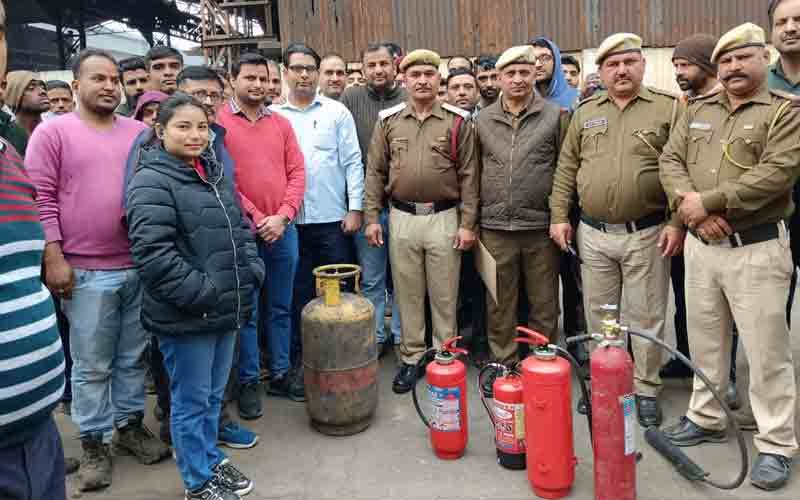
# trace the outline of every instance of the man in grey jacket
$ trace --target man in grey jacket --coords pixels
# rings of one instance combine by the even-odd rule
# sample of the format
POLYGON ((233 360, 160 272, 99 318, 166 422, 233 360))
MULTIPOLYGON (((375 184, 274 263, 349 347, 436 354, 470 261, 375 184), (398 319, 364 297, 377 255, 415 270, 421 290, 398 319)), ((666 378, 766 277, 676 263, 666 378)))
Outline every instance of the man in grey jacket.
MULTIPOLYGON (((517 348, 514 342, 520 277, 524 277, 529 307, 528 326, 555 341, 558 325, 558 292, 559 250, 548 235, 550 220, 548 202, 560 145, 561 111, 558 105, 544 99, 535 93, 535 56, 530 45, 507 49, 495 64, 500 73, 501 97, 478 114, 476 126, 481 145, 482 165, 480 205, 481 223, 481 240, 497 262, 498 293, 497 302, 487 295, 488 335, 492 358, 501 363, 510 363, 517 359, 517 348)), ((484 391, 490 393, 494 375, 485 378, 484 391)))

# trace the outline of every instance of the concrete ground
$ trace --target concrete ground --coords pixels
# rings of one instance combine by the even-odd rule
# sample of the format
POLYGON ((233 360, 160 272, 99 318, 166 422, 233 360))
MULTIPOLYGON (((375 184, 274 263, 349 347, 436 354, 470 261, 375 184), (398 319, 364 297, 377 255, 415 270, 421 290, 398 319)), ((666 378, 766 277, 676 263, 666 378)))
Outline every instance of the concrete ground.
MULTIPOLYGON (((469 404, 470 442, 465 457, 455 461, 441 461, 432 454, 426 430, 415 413, 410 394, 399 396, 390 391, 395 359, 390 357, 382 362, 379 378, 379 405, 373 424, 364 432, 355 436, 335 438, 322 435, 310 428, 304 404, 264 396, 264 417, 245 424, 260 435, 260 443, 251 450, 226 450, 234 462, 256 482, 256 488, 247 498, 251 500, 480 500, 517 500, 537 498, 532 492, 525 471, 509 471, 497 466, 491 426, 474 389, 476 370, 471 366, 469 404)), ((755 488, 747 481, 737 490, 726 492, 687 481, 647 445, 639 431, 636 444, 645 456, 637 468, 637 498, 641 500, 754 499, 797 500, 800 496, 800 467, 795 462, 793 479, 785 489, 774 493, 765 493, 755 488)), ((68 494, 88 500, 175 500, 183 498, 183 488, 175 464, 171 459, 152 466, 140 466, 132 457, 119 457, 114 460, 113 486, 99 493, 77 493, 74 478, 68 479, 68 494)), ((570 499, 594 499, 592 456, 585 417, 576 413, 574 420, 575 449, 578 460, 570 499)), ((715 477, 728 480, 738 474, 739 460, 735 440, 725 444, 706 444, 687 451, 715 477)), ((670 424, 685 412, 690 392, 689 382, 668 382, 663 393, 664 420, 670 424)), ((80 443, 75 437, 75 429, 68 417, 58 414, 57 420, 62 431, 67 456, 80 456, 80 443)), ((747 393, 747 363, 741 348, 738 362, 740 393, 747 393)), ((795 365, 800 367, 800 336, 795 333, 792 338, 795 365)), ((746 433, 751 464, 754 456, 751 433, 746 433)), ((151 429, 158 430, 150 411, 146 420, 151 429)), ((796 305, 793 323, 800 326, 800 312, 796 305)), ((669 337, 672 331, 670 314, 669 337)))

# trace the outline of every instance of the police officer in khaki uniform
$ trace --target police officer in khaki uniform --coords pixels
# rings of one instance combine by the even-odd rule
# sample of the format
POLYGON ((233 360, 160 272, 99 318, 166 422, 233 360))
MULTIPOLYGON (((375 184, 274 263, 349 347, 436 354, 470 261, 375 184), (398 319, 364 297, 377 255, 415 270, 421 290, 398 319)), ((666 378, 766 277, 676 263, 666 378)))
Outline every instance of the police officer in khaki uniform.
POLYGON ((440 82, 439 55, 429 50, 416 50, 407 55, 399 66, 404 73, 409 102, 381 111, 369 148, 365 196, 366 236, 371 246, 384 245, 379 213, 384 206, 390 206, 389 229, 392 236, 388 244, 395 290, 402 320, 402 339, 400 349, 402 364, 393 384, 394 393, 403 393, 410 390, 415 380, 415 365, 425 350, 425 333, 424 304, 426 293, 430 296, 434 345, 438 347, 446 339, 456 334, 456 311, 462 250, 469 250, 474 245, 479 196, 478 175, 478 159, 474 129, 467 112, 449 104, 438 104, 436 97, 440 82))
MULTIPOLYGON (((663 338, 668 295, 670 257, 682 251, 684 232, 676 215, 669 221, 666 196, 659 180, 658 158, 682 109, 676 97, 642 85, 645 68, 641 39, 633 34, 623 33, 610 36, 599 47, 596 60, 602 80, 608 91, 584 100, 575 112, 567 132, 558 163, 551 198, 551 236, 563 250, 570 244, 574 233, 568 217, 574 195, 578 195, 582 214, 577 235, 581 258, 585 308, 591 332, 599 332, 603 305, 608 304, 619 305, 622 319, 631 329, 663 338)), ((662 384, 659 372, 662 362, 661 350, 651 343, 638 338, 631 338, 634 360, 634 382, 639 422, 644 426, 659 425, 663 418, 657 398, 662 384)))
MULTIPOLYGON (((759 453, 751 472, 751 483, 768 491, 782 487, 790 477, 791 459, 799 449, 795 433, 796 387, 785 307, 792 271, 790 245, 785 222, 793 212, 792 191, 800 163, 800 114, 785 97, 767 89, 766 80, 770 54, 766 48, 764 30, 750 23, 732 29, 719 40, 711 60, 717 64, 724 90, 695 101, 679 121, 660 160, 661 180, 672 204, 690 230, 685 247, 687 308, 689 343, 694 361, 721 391, 727 384, 731 342, 731 322, 735 320, 750 366, 750 398, 758 430, 753 440, 759 453)), ((726 416, 707 388, 695 377, 688 413, 674 426, 667 430, 667 437, 678 446, 693 446, 705 441, 716 442, 725 441, 726 416)))

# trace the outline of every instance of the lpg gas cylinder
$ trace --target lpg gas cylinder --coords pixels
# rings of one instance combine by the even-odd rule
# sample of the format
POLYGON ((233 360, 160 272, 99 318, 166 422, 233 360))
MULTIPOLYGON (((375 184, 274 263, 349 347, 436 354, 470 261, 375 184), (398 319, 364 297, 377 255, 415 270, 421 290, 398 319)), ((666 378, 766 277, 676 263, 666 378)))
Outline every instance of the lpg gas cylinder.
POLYGON ((358 294, 360 267, 352 265, 331 265, 316 268, 313 272, 316 280, 318 297, 305 306, 302 312, 302 331, 304 375, 307 409, 313 427, 323 434, 336 435, 350 435, 362 431, 368 427, 374 414, 378 401, 377 380, 378 359, 374 323, 374 308, 370 301, 358 294), (340 286, 342 279, 355 279, 355 293, 342 293, 340 286))

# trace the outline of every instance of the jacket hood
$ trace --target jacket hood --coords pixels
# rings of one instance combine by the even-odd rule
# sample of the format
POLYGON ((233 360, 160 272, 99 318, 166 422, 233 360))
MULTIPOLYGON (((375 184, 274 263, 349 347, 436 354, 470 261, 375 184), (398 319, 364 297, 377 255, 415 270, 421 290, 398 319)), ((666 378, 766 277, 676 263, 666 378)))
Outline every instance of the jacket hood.
POLYGON ((572 110, 578 99, 578 90, 569 86, 563 71, 561 61, 561 52, 557 45, 549 39, 544 37, 537 37, 530 43, 543 42, 549 47, 553 55, 554 63, 553 75, 547 93, 544 97, 555 102, 563 109, 572 110))
MULTIPOLYGON (((155 170, 181 182, 199 182, 200 178, 193 168, 189 167, 186 163, 164 150, 160 144, 143 144, 139 152, 139 159, 136 171, 147 168, 155 170)), ((209 183, 215 184, 220 180, 223 174, 222 168, 216 160, 215 155, 207 149, 200 155, 200 160, 207 174, 209 183)))
POLYGON ((6 80, 7 84, 5 99, 5 101, 15 114, 18 109, 26 88, 27 88, 31 81, 37 79, 37 75, 35 73, 28 71, 14 71, 7 74, 6 80))
POLYGON ((140 96, 137 102, 137 105, 133 114, 132 117, 138 121, 141 121, 144 107, 151 103, 162 103, 170 97, 167 94, 159 91, 147 91, 140 96))

